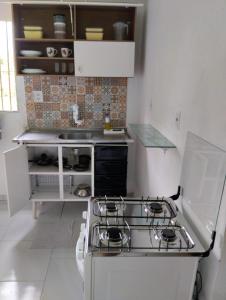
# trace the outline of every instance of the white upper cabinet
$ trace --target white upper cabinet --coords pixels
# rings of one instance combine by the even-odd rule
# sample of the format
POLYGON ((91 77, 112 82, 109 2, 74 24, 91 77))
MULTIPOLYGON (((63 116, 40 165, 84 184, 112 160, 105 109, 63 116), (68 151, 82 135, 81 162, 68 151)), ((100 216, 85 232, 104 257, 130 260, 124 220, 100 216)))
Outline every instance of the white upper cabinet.
POLYGON ((75 62, 75 75, 80 77, 84 76, 97 77, 134 77, 135 42, 115 42, 101 41, 103 42, 95 41, 75 41, 74 46, 74 51, 76 59, 75 62))
POLYGON ((85 6, 81 5, 75 5, 75 9, 74 16, 75 20, 74 25, 74 35, 75 39, 74 46, 75 68, 75 76, 84 77, 134 77, 135 51, 135 25, 136 9, 139 8, 128 6, 109 6, 105 3, 102 5, 89 5, 85 6))

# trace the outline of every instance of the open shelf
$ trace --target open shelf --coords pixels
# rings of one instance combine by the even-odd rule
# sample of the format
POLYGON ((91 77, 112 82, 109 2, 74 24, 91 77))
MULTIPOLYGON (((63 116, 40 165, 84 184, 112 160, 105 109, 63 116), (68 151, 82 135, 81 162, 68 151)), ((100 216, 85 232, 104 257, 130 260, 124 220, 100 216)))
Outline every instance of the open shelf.
POLYGON ((33 201, 60 201, 59 187, 57 186, 39 186, 41 187, 36 187, 36 188, 32 190, 31 198, 29 198, 33 201))
POLYGON ((73 43, 74 39, 71 21, 70 10, 69 5, 44 4, 23 4, 25 5, 14 4, 13 7, 14 42, 15 46, 16 64, 17 75, 25 75, 20 71, 25 68, 40 69, 45 70, 47 75, 74 75, 74 68, 67 66, 67 70, 64 74, 63 72, 55 73, 55 62, 74 62, 73 55, 67 58, 57 57, 50 58, 48 57, 20 57, 20 50, 32 50, 41 51, 42 55, 46 55, 46 47, 53 47, 57 49, 59 57, 61 48, 70 48, 73 52, 73 43), (65 38, 59 39, 54 37, 54 15, 64 15, 66 22, 66 33, 65 38), (24 36, 24 26, 41 26, 43 29, 43 38, 39 39, 26 39, 24 36), (68 69, 73 70, 73 72, 69 73, 68 69))
POLYGON ((86 171, 82 172, 75 171, 71 170, 63 170, 63 174, 66 175, 76 175, 74 176, 78 175, 80 176, 84 175, 83 176, 87 175, 88 176, 92 175, 92 174, 91 170, 86 171))
POLYGON ((18 38, 16 38, 15 41, 20 42, 38 43, 51 43, 49 42, 54 43, 71 43, 75 40, 73 39, 58 39, 50 38, 34 39, 18 38))
POLYGON ((75 23, 76 33, 75 38, 85 40, 85 29, 88 27, 99 27, 103 28, 104 35, 103 39, 110 41, 115 40, 113 26, 113 24, 119 21, 129 24, 129 33, 126 39, 128 41, 134 41, 135 12, 135 7, 115 7, 105 6, 103 2, 103 6, 82 6, 77 5, 75 9, 75 15, 76 25, 75 23))
POLYGON ((29 174, 32 175, 42 175, 40 174, 49 175, 55 175, 53 174, 57 175, 59 172, 59 171, 58 167, 50 165, 51 166, 40 166, 36 164, 32 164, 29 168, 29 174))
POLYGON ((21 56, 17 57, 17 59, 22 60, 59 60, 70 61, 74 61, 74 58, 66 57, 68 58, 60 57, 24 57, 21 56))
POLYGON ((89 201, 91 196, 89 197, 78 197, 73 194, 67 193, 68 192, 64 193, 64 201, 74 201, 81 202, 85 202, 89 201))

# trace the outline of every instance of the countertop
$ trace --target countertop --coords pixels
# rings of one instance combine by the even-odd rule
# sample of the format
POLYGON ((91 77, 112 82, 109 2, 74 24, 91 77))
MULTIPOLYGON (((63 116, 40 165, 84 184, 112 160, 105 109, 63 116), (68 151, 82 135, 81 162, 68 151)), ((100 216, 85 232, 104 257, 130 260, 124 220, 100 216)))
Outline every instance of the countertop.
POLYGON ((90 144, 103 143, 133 143, 134 141, 127 132, 125 134, 117 135, 104 135, 101 129, 96 130, 90 129, 78 129, 72 128, 74 129, 54 130, 28 130, 17 136, 13 140, 14 142, 28 144, 28 143, 35 144, 71 144, 76 143, 83 144, 92 143, 90 144), (92 133, 92 137, 88 139, 62 139, 58 136, 63 133, 75 133, 73 132, 84 133, 92 133))
POLYGON ((150 124, 130 124, 129 126, 135 135, 140 141, 143 145, 144 147, 151 148, 160 148, 165 149, 176 148, 176 146, 170 141, 160 132, 150 124))

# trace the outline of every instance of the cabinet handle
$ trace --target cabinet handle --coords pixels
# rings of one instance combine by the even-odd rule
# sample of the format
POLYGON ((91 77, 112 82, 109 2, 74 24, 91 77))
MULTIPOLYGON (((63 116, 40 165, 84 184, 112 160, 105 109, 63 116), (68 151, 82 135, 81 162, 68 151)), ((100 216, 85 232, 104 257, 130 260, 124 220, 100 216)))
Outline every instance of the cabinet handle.
POLYGON ((78 69, 79 73, 82 73, 82 67, 80 66, 78 66, 78 69))

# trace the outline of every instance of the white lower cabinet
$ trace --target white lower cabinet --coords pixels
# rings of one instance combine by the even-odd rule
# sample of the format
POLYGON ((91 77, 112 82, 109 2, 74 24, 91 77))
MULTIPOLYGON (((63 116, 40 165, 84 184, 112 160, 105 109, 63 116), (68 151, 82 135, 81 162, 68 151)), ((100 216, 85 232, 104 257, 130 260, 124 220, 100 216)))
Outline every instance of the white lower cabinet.
POLYGON ((94 196, 94 148, 92 144, 68 144, 64 145, 48 144, 29 144, 27 145, 21 145, 9 150, 4 153, 5 170, 7 186, 7 197, 10 216, 14 215, 26 205, 30 199, 33 203, 34 215, 37 216, 37 203, 41 202, 58 201, 88 201, 90 197, 81 198, 75 195, 74 192, 79 184, 84 183, 89 184, 91 191, 91 196, 94 196), (78 163, 78 159, 80 155, 90 156, 89 170, 79 170, 73 168, 78 163))
POLYGON ((136 300, 140 299, 161 300, 165 299, 172 300, 192 299, 192 295, 197 265, 200 258, 178 256, 174 257, 165 256, 135 257, 122 257, 116 256, 114 257, 97 257, 93 258, 92 267, 92 296, 87 294, 86 300, 136 300))

